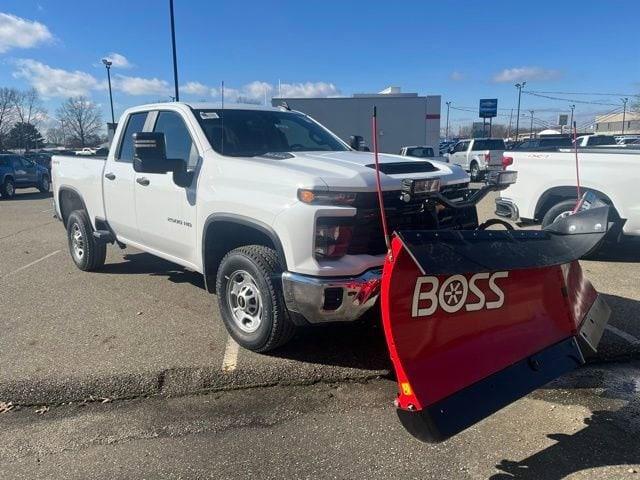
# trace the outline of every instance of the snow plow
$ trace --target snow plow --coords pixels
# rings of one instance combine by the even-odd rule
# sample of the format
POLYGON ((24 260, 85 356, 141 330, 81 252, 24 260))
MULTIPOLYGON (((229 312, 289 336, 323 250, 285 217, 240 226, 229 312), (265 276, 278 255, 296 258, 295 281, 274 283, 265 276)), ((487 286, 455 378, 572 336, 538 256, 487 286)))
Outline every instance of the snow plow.
MULTIPOLYGON (((561 219, 542 231, 522 230, 414 230, 394 232, 383 270, 381 289, 381 302, 384 330, 398 385, 397 412, 402 425, 415 437, 426 442, 443 441, 547 383, 583 364, 587 356, 595 351, 609 317, 610 309, 584 276, 577 260, 597 248, 607 232, 608 207, 589 204, 590 208, 561 219)), ((427 194, 428 201, 447 202, 436 194, 427 194)))

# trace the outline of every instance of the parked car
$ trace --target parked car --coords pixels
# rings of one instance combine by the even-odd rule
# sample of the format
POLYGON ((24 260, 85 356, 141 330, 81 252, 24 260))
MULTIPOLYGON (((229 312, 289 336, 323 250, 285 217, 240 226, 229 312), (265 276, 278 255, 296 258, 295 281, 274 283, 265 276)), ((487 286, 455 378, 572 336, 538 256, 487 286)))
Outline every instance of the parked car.
MULTIPOLYGON (((208 292, 217 292, 222 320, 231 336, 243 347, 256 351, 269 351, 287 342, 297 325, 356 320, 376 303, 381 272, 387 250, 378 212, 375 162, 372 153, 354 151, 343 141, 305 114, 271 107, 234 105, 221 110, 217 105, 173 102, 129 108, 121 118, 107 159, 53 156, 53 183, 56 215, 66 227, 71 257, 80 270, 94 270, 105 264, 106 244, 131 245, 203 274, 208 292)), ((385 191, 389 228, 462 229, 479 227, 475 204, 483 195, 469 195, 469 177, 460 167, 436 161, 411 160, 397 155, 379 154, 381 187, 385 191), (437 191, 449 202, 441 209, 425 209, 420 194, 437 191)))
POLYGON ((618 145, 615 137, 611 135, 597 135, 583 135, 576 138, 577 146, 582 148, 586 147, 603 146, 609 146, 618 145))
POLYGON ((24 154, 24 157, 34 162, 43 167, 47 168, 49 174, 49 178, 51 178, 51 154, 39 152, 32 152, 24 154))
POLYGON ((619 145, 632 145, 637 144, 639 140, 640 142, 640 137, 636 136, 618 136, 620 137, 616 137, 616 140, 619 145))
MULTIPOLYGON (((510 151, 505 155, 512 168, 518 172, 518 182, 508 187, 496 201, 496 215, 516 220, 540 222, 545 227, 572 211, 577 201, 575 154, 572 149, 561 149, 551 152, 510 151)), ((612 216, 609 220, 615 224, 613 231, 631 236, 640 236, 640 197, 637 193, 640 173, 640 151, 632 149, 598 147, 592 148, 580 149, 578 158, 581 192, 592 191, 601 199, 612 207, 612 216)))
POLYGON ((433 147, 429 146, 406 146, 401 148, 399 155, 419 158, 426 159, 430 159, 447 163, 448 159, 447 158, 439 155, 436 155, 433 147))
POLYGON ((9 199, 14 197, 16 189, 36 187, 42 192, 48 192, 50 188, 50 175, 48 170, 44 167, 22 156, 11 154, 0 154, 0 196, 5 199, 9 199))
POLYGON ((85 147, 81 149, 76 151, 76 155, 86 156, 93 155, 96 153, 96 150, 88 147, 85 147))
POLYGON ((463 139, 450 149, 447 155, 449 162, 460 166, 470 174, 472 181, 478 181, 482 179, 488 171, 503 169, 502 159, 505 148, 504 140, 491 138, 463 139))
POLYGON ((513 144, 509 150, 522 151, 528 150, 529 151, 536 151, 563 148, 569 148, 573 146, 573 142, 571 137, 566 136, 564 137, 543 137, 525 140, 513 144))

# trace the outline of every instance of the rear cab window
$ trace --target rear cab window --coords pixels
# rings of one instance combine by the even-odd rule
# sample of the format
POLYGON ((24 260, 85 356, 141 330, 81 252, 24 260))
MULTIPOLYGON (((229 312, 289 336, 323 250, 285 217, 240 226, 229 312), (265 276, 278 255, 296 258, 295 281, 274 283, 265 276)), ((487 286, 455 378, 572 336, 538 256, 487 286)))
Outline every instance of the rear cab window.
POLYGON ((485 139, 481 140, 474 140, 473 151, 496 150, 505 150, 505 145, 503 139, 485 139))
POLYGON ((132 163, 134 154, 133 138, 133 134, 139 132, 143 131, 148 112, 143 112, 133 113, 129 116, 125 130, 121 140, 119 148, 116 157, 117 162, 132 163))

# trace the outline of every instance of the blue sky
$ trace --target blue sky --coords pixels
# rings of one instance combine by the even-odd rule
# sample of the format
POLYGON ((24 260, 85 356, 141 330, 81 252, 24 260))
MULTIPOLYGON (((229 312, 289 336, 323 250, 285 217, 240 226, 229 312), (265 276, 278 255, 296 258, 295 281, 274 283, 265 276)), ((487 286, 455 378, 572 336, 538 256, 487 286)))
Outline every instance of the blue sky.
MULTIPOLYGON (((531 91, 640 93, 640 43, 638 36, 640 1, 585 2, 441 1, 384 2, 368 1, 246 1, 240 2, 175 0, 177 39, 181 95, 185 99, 214 99, 223 79, 230 96, 258 99, 275 92, 280 79, 284 92, 296 95, 348 95, 358 92, 376 92, 391 84, 423 94, 442 94, 443 102, 451 100, 453 107, 477 109, 478 99, 497 97, 503 114, 516 105, 516 81, 526 80, 531 91)), ((173 86, 167 0, 92 1, 2 0, 0 21, 11 28, 0 29, 0 86, 36 87, 42 94, 51 113, 70 94, 86 94, 104 107, 104 120, 108 120, 108 98, 104 85, 106 73, 99 59, 115 52, 123 67, 113 68, 116 116, 127 106, 170 97, 173 86)), ((536 109, 535 117, 549 121, 560 111, 567 111, 570 102, 523 95, 522 110, 536 109)), ((576 104, 577 119, 617 108, 612 105, 576 104)), ((573 95, 550 95, 564 98, 619 104, 619 96, 573 95)), ((452 123, 475 120, 476 113, 451 110, 452 123)))

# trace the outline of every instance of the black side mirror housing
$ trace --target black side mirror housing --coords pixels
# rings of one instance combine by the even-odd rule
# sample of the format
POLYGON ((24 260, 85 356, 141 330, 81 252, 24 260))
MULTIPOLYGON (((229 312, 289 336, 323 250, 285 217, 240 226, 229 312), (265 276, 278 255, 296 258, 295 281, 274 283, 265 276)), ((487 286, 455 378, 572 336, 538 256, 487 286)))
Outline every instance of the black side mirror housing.
POLYGON ((364 142, 363 141, 363 137, 358 135, 351 135, 349 138, 349 146, 353 149, 357 151, 362 151, 364 142))

